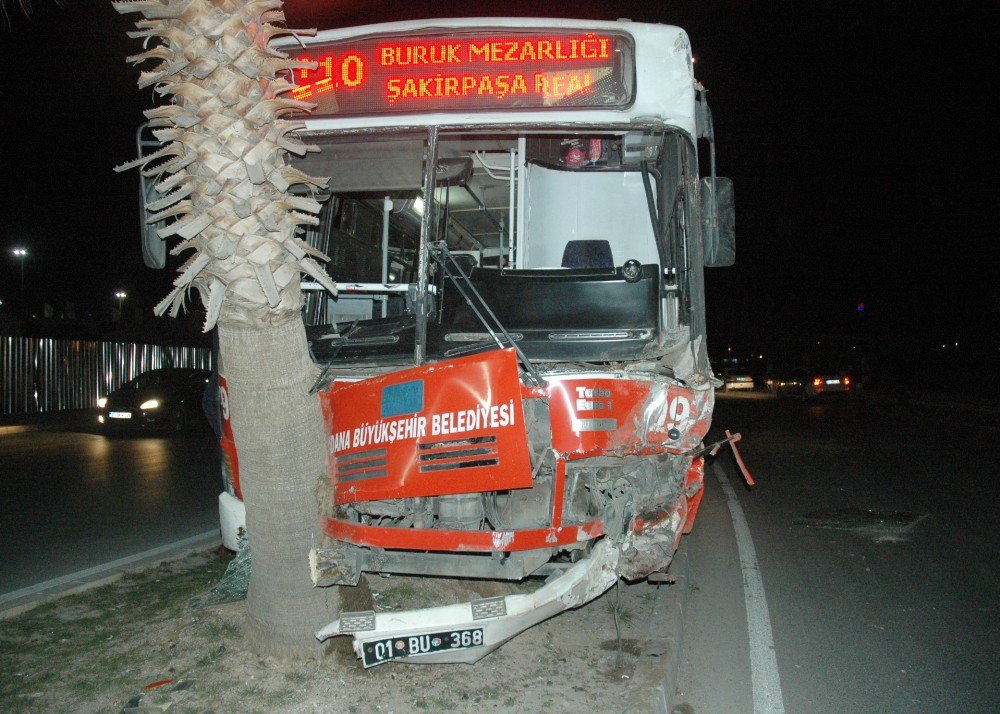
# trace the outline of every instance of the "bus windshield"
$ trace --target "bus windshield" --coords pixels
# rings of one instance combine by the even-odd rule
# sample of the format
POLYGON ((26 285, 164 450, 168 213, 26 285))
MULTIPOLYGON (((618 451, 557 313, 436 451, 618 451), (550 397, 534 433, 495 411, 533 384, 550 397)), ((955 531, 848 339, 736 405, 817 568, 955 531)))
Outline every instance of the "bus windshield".
POLYGON ((336 300, 315 292, 307 298, 307 321, 326 336, 323 345, 341 358, 381 358, 413 349, 414 287, 419 281, 421 235, 424 230, 432 258, 426 261, 429 294, 427 356, 446 358, 496 346, 476 304, 484 301, 529 357, 544 360, 606 361, 660 357, 678 342, 690 339, 689 268, 685 232, 693 217, 693 148, 682 135, 661 129, 644 130, 512 132, 442 130, 433 145, 435 156, 433 187, 428 193, 425 158, 432 146, 425 132, 309 137, 322 148, 295 163, 309 174, 330 177, 329 194, 318 226, 308 231, 308 242, 331 257, 327 271, 344 288, 336 300))

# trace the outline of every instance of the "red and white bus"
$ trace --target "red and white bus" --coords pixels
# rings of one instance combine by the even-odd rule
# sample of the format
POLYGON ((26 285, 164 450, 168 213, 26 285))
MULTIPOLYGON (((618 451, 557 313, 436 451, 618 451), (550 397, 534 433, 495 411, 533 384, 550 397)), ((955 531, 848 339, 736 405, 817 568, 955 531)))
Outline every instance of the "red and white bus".
MULTIPOLYGON (((492 18, 427 20, 332 30, 286 52, 316 62, 315 70, 295 70, 296 97, 318 105, 305 121, 304 139, 321 150, 294 161, 307 174, 332 177, 320 225, 309 232, 310 243, 332 256, 330 271, 342 290, 338 298, 310 291, 306 311, 310 345, 321 374, 316 391, 325 415, 329 454, 329 508, 320 521, 311 563, 316 584, 354 586, 365 571, 520 580, 535 575, 549 578, 537 592, 409 612, 345 614, 318 635, 351 634, 365 667, 401 657, 424 662, 475 661, 533 623, 596 597, 621 577, 632 581, 665 571, 683 534, 692 528, 702 493, 704 438, 710 426, 716 384, 706 355, 703 268, 733 263, 732 187, 714 176, 714 139, 704 90, 695 79, 689 37, 677 27, 626 22, 492 18)), ((219 498, 228 542, 242 522, 237 482, 219 498)), ((226 432, 233 467, 240 448, 226 432)))

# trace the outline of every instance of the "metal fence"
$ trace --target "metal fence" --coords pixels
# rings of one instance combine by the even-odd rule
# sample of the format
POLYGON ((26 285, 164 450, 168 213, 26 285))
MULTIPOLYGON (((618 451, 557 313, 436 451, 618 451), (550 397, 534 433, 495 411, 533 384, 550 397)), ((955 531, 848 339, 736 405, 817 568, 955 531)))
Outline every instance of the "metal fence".
POLYGON ((7 415, 89 408, 95 407, 97 399, 143 372, 160 367, 184 367, 213 369, 212 351, 208 348, 172 347, 158 345, 35 338, 0 337, 0 414, 7 415))

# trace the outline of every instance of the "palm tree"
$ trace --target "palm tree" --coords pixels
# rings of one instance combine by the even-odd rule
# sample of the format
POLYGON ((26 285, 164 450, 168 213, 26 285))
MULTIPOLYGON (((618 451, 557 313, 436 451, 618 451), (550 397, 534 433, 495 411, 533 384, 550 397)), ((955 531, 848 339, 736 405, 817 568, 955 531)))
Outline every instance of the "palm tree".
POLYGON ((326 180, 311 177, 284 163, 287 152, 303 155, 309 149, 294 136, 301 124, 283 117, 312 107, 285 96, 292 86, 283 75, 303 65, 268 45, 272 37, 292 32, 272 24, 284 21, 280 0, 142 0, 113 4, 120 13, 142 13, 132 37, 160 40, 128 60, 134 63, 157 62, 139 78, 139 87, 151 86, 171 103, 145 111, 163 148, 117 169, 142 166, 145 176, 160 176, 160 199, 147 204, 151 222, 172 216, 175 221, 160 231, 161 237, 178 236, 181 240, 172 253, 190 252, 172 291, 155 310, 177 315, 194 287, 206 309, 205 331, 218 327, 220 372, 228 381, 233 429, 240 451, 240 468, 253 568, 247 602, 248 628, 260 651, 289 656, 315 647, 314 631, 336 616, 339 606, 337 589, 314 589, 309 575, 308 554, 318 515, 315 487, 327 469, 323 423, 318 400, 308 394, 314 376, 301 319, 300 274, 304 272, 334 293, 336 288, 314 258, 327 259, 296 236, 303 224, 316 224, 320 204, 310 196, 292 194, 290 187, 323 188, 326 180))

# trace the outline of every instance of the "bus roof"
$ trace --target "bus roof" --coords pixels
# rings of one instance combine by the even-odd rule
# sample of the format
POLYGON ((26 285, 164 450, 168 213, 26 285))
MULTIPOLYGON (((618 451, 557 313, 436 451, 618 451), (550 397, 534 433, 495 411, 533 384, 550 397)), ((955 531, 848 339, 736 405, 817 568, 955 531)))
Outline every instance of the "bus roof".
POLYGON ((377 24, 320 31, 315 38, 304 38, 304 50, 294 39, 286 38, 274 45, 295 57, 309 52, 309 48, 324 43, 387 36, 447 35, 462 30, 529 30, 586 33, 622 33, 634 43, 635 67, 634 98, 627 106, 616 108, 579 108, 565 107, 489 109, 455 109, 420 112, 414 111, 305 117, 306 132, 325 132, 429 126, 522 126, 526 127, 661 125, 675 127, 695 137, 695 86, 689 38, 683 30, 674 26, 632 22, 529 18, 440 18, 434 19, 377 24))

